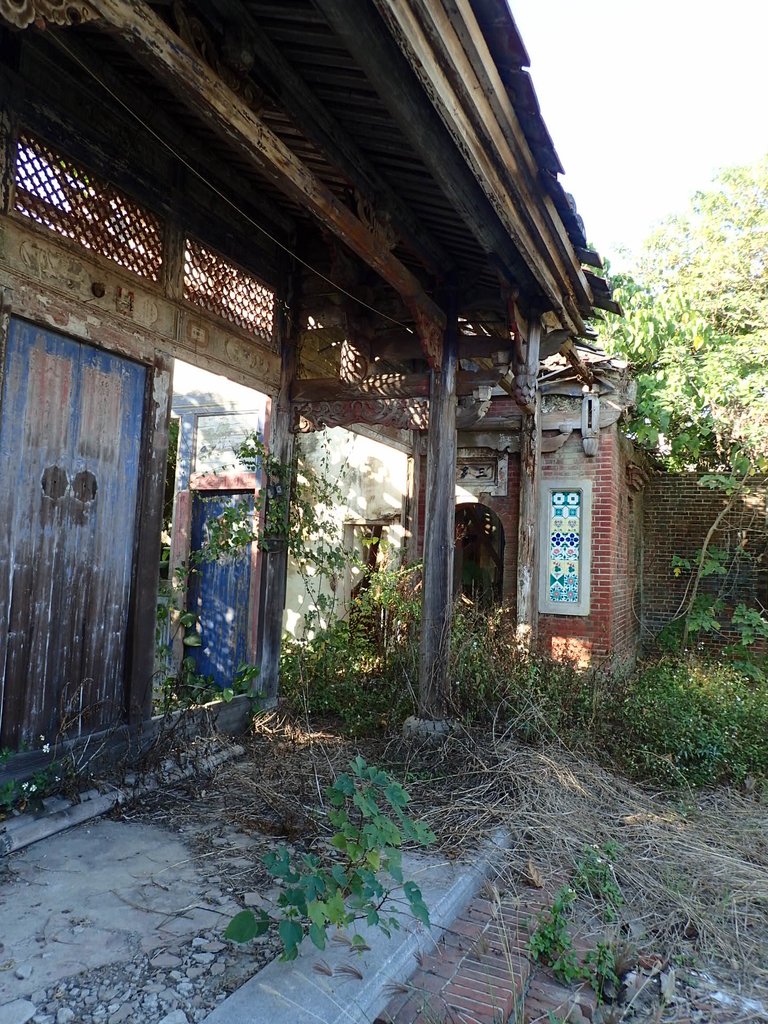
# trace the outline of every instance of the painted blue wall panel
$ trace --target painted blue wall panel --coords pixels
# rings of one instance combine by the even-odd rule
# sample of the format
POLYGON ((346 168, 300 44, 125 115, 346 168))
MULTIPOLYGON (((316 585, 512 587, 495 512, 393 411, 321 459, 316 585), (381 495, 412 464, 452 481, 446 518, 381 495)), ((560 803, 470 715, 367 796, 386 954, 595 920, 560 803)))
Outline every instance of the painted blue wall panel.
POLYGON ((142 366, 17 319, 11 320, 6 353, 0 424, 0 667, 0 743, 14 747, 65 731, 67 735, 90 731, 123 720, 125 698, 124 683, 146 375, 142 366))
MULTIPOLYGON (((218 687, 231 687, 237 667, 248 661, 248 644, 251 577, 251 544, 246 549, 214 561, 204 561, 191 579, 189 609, 198 614, 202 646, 189 649, 197 664, 198 671, 205 676, 210 676, 218 687)), ((245 501, 252 514, 254 506, 254 494, 246 492, 216 492, 196 491, 193 498, 191 541, 191 551, 199 551, 206 541, 208 524, 226 509, 245 501)))

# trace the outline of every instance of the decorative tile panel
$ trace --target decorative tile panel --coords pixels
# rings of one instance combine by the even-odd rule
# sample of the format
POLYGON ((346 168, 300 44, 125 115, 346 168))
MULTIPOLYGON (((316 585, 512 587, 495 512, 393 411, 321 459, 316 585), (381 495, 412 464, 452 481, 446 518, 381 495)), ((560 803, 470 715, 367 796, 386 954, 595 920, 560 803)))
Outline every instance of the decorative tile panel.
POLYGON ((588 616, 591 608, 592 521, 593 483, 588 477, 547 478, 541 490, 540 503, 540 544, 538 602, 541 613, 569 616, 588 616))
POLYGON ((556 603, 578 604, 580 596, 580 573, 582 493, 578 490, 555 490, 550 492, 548 536, 549 540, 548 553, 549 564, 548 579, 549 600, 556 603))

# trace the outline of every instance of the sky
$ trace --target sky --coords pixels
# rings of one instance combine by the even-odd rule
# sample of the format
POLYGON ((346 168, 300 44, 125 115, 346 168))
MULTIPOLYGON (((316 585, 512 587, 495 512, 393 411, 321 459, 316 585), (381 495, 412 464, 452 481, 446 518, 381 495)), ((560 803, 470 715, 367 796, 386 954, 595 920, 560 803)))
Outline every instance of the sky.
POLYGON ((720 168, 754 161, 768 153, 768 0, 514 0, 508 0, 531 60, 530 72, 545 120, 565 171, 561 183, 574 195, 590 241, 617 269, 628 262, 621 250, 634 251, 662 218, 684 210, 695 191, 706 189, 720 168))

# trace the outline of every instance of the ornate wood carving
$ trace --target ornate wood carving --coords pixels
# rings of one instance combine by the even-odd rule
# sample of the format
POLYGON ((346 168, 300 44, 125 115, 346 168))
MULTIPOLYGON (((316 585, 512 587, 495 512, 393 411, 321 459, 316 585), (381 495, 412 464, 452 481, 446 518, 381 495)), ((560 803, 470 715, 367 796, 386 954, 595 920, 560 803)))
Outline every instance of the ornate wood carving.
POLYGON ((410 399, 372 399, 366 400, 305 402, 293 402, 294 430, 303 434, 330 427, 362 423, 377 426, 386 426, 409 430, 426 430, 428 422, 428 402, 410 399))
POLYGON ((240 96, 256 113, 260 113, 264 105, 264 95, 249 76, 255 57, 244 44, 236 26, 231 26, 220 47, 215 44, 209 31, 200 19, 189 13, 185 4, 176 0, 173 4, 173 13, 179 36, 216 72, 227 87, 240 96))
POLYGON ((444 324, 428 316, 416 302, 408 302, 409 309, 414 319, 416 331, 424 353, 429 364, 432 369, 439 369, 442 362, 443 338, 444 324))
POLYGON ((41 27, 48 23, 63 26, 74 26, 100 17, 88 2, 67 0, 0 0, 0 18, 17 28, 24 29, 34 23, 41 27))

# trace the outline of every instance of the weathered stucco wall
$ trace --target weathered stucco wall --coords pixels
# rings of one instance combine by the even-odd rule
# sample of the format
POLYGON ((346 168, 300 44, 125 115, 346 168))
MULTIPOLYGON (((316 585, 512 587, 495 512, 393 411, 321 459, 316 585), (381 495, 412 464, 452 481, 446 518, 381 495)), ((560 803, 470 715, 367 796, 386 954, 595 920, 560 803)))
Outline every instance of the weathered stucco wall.
MULTIPOLYGON (((321 433, 304 435, 297 439, 307 464, 337 484, 343 496, 342 500, 329 511, 339 541, 344 540, 348 546, 355 542, 353 526, 357 524, 386 524, 385 535, 389 542, 389 556, 392 564, 399 564, 400 552, 404 533, 402 525, 403 503, 407 490, 408 459, 406 454, 370 438, 342 428, 335 428, 321 433)), ((319 584, 311 566, 302 568, 291 560, 289 564, 284 627, 293 636, 303 636, 306 615, 315 609, 314 595, 321 593, 333 601, 339 614, 344 615, 356 577, 345 572, 338 580, 319 584)))

